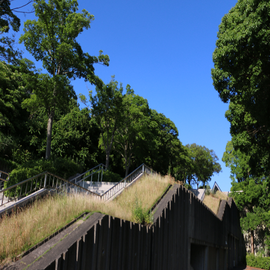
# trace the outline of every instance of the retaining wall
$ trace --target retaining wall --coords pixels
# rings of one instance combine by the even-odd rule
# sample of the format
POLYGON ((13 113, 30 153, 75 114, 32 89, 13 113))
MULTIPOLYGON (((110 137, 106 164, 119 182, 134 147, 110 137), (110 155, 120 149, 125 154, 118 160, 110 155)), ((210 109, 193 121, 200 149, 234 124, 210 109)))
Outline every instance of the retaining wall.
POLYGON ((25 268, 26 261, 23 264, 23 259, 17 263, 17 269, 21 269, 20 265, 25 269, 94 269, 103 270, 115 269, 119 270, 136 269, 140 270, 145 269, 149 270, 174 269, 193 270, 202 269, 217 270, 230 269, 241 261, 245 259, 245 248, 240 228, 238 211, 233 201, 222 201, 220 207, 218 215, 216 215, 191 193, 181 186, 175 184, 158 205, 154 218, 154 224, 150 227, 137 224, 97 213, 93 215, 80 226, 71 234, 50 250, 29 267, 25 268))

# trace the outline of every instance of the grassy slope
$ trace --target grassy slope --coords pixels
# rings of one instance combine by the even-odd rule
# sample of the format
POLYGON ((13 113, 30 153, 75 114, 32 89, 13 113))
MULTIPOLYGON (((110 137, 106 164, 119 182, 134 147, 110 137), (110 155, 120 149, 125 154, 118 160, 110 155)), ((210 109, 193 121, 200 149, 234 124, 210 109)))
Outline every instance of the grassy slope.
POLYGON ((207 207, 211 209, 215 214, 217 214, 219 207, 220 201, 223 200, 227 200, 228 197, 223 193, 219 191, 217 191, 216 194, 214 194, 206 195, 203 201, 203 203, 207 205, 207 207))
POLYGON ((145 176, 125 191, 118 197, 114 200, 108 203, 100 201, 88 196, 79 195, 59 196, 50 197, 36 202, 30 207, 24 209, 19 213, 0 219, 0 262, 6 262, 12 260, 17 256, 67 224, 77 216, 79 216, 82 212, 87 211, 93 212, 97 211, 127 220, 135 221, 133 213, 137 202, 141 204, 143 208, 148 209, 154 204, 157 198, 161 196, 164 191, 172 181, 169 177, 151 176, 145 176))

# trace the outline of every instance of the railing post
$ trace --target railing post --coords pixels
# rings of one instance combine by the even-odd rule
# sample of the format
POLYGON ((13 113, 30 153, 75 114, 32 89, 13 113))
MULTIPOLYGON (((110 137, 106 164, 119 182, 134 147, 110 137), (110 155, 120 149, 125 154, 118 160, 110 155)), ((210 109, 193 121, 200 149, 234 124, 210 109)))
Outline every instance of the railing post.
POLYGON ((47 176, 47 172, 45 175, 44 184, 44 188, 46 188, 47 176))
POLYGON ((101 166, 101 183, 103 179, 103 166, 101 166))
POLYGON ((144 175, 145 170, 144 163, 142 166, 142 172, 144 175))

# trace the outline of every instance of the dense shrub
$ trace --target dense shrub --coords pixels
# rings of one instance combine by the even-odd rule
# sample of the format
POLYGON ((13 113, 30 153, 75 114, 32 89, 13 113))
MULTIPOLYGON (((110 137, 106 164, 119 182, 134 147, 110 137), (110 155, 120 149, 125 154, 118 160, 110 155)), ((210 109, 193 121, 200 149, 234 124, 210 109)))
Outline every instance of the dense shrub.
POLYGON ((17 168, 13 169, 10 174, 10 180, 5 183, 5 188, 20 182, 36 175, 45 171, 52 173, 65 179, 69 178, 69 177, 81 172, 81 166, 75 163, 74 161, 62 158, 54 158, 56 159, 46 160, 42 159, 37 161, 33 161, 26 163, 22 165, 18 165, 17 168))
POLYGON ((118 182, 123 179, 122 178, 119 174, 118 174, 108 170, 107 170, 103 172, 103 180, 101 181, 106 182, 118 182))
POLYGON ((7 172, 9 172, 17 167, 19 165, 16 162, 2 158, 0 156, 0 170, 7 172))
POLYGON ((260 268, 265 269, 270 269, 270 257, 268 257, 256 256, 252 254, 248 254, 246 257, 247 263, 248 266, 260 268))

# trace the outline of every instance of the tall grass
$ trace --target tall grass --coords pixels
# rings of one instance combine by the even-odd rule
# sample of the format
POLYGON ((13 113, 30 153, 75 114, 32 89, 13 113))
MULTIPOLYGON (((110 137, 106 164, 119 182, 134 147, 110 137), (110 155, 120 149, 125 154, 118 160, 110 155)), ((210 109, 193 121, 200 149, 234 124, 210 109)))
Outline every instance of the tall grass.
POLYGON ((218 212, 218 211, 221 200, 226 200, 229 198, 223 192, 217 191, 215 194, 211 193, 209 194, 211 195, 206 195, 203 201, 203 203, 207 205, 209 209, 210 208, 216 215, 218 212))
POLYGON ((31 206, 21 210, 16 214, 0 219, 0 261, 5 262, 13 260, 20 254, 41 241, 68 223, 83 212, 87 211, 92 212, 98 211, 109 215, 136 222, 138 221, 134 215, 134 209, 136 209, 136 203, 140 202, 143 209, 149 209, 162 194, 169 184, 173 184, 173 180, 169 177, 162 177, 158 175, 145 176, 127 189, 119 196, 114 200, 107 203, 93 198, 89 196, 81 195, 64 195, 49 196, 44 199, 35 201, 31 206))

